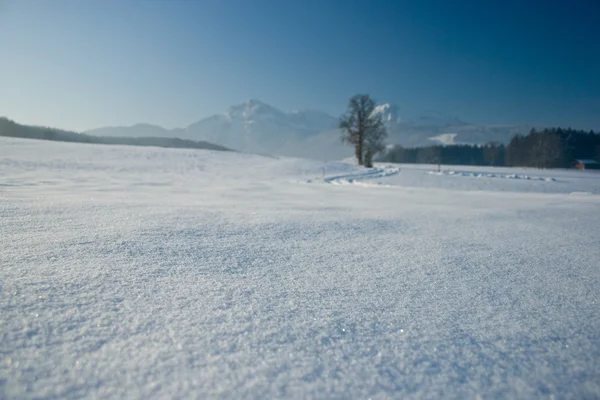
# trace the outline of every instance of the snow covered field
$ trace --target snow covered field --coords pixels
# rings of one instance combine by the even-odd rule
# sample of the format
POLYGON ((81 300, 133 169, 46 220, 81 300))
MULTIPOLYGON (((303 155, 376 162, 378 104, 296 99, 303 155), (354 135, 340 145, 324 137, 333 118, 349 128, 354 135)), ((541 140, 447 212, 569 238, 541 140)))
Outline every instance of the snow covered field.
POLYGON ((600 173, 444 166, 440 174, 435 165, 389 165, 369 172, 346 164, 205 151, 100 146, 0 138, 0 398, 375 398, 599 398, 600 390, 600 173))

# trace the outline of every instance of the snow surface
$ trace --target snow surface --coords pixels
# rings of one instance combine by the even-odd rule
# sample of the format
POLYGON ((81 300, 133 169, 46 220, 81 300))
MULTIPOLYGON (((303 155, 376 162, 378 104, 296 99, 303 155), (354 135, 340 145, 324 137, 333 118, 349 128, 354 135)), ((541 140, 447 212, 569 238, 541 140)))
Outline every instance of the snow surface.
POLYGON ((371 172, 348 164, 205 151, 89 145, 1 138, 0 149, 0 398, 373 398, 598 398, 600 394, 600 173, 577 171, 445 167, 439 175, 435 165, 379 165, 371 172), (542 179, 513 179, 508 175, 537 177, 542 179))
POLYGON ((456 136, 459 135, 456 133, 446 133, 431 137, 428 139, 431 140, 435 142, 439 142, 439 144, 446 145, 453 145, 458 144, 460 143, 455 143, 456 136))
POLYGON ((401 123, 402 119, 399 112, 399 107, 395 105, 387 104, 382 104, 375 107, 372 114, 379 114, 384 122, 392 122, 401 123))

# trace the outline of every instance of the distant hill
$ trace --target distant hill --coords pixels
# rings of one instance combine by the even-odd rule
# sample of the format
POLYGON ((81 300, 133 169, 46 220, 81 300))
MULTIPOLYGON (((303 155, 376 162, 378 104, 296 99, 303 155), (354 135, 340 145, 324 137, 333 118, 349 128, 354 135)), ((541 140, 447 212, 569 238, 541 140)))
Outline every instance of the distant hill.
POLYGON ((115 145, 152 146, 174 148, 205 149, 210 150, 227 151, 231 150, 222 146, 203 141, 195 141, 187 139, 182 139, 174 137, 129 137, 107 136, 99 136, 80 133, 45 127, 21 125, 6 118, 0 118, 0 136, 44 140, 83 143, 115 145))
MULTIPOLYGON (((6 119, 0 119, 0 136, 9 136, 75 142, 223 150, 230 149, 243 152, 329 160, 344 159, 353 155, 352 147, 342 143, 337 125, 338 119, 324 112, 315 110, 300 110, 285 112, 255 99, 251 99, 243 103, 229 107, 224 113, 216 114, 200 120, 184 128, 168 129, 155 125, 142 123, 130 126, 99 128, 80 133, 51 128, 20 125, 6 119)), ((527 135, 533 127, 528 125, 477 125, 466 122, 459 118, 434 111, 423 112, 415 115, 401 115, 399 106, 382 104, 377 106, 375 112, 381 114, 388 131, 386 142, 389 146, 399 145, 403 147, 425 147, 439 144, 446 145, 458 144, 477 145, 495 142, 506 145, 516 134, 527 135)))
POLYGON ((107 127, 90 130, 84 133, 96 136, 100 136, 113 137, 117 136, 128 137, 171 137, 173 136, 171 131, 160 126, 148 124, 137 124, 126 128, 120 127, 107 127), (128 132, 124 132, 125 129, 128 132))
POLYGON ((346 157, 352 153, 350 148, 341 144, 337 127, 338 119, 323 112, 314 110, 300 110, 285 112, 255 99, 251 99, 243 103, 229 107, 225 112, 204 118, 184 128, 169 130, 156 125, 140 124, 129 126, 92 129, 86 132, 91 135, 132 137, 147 136, 158 136, 177 137, 193 140, 200 140, 218 144, 236 150, 252 153, 304 157, 320 159, 334 159, 346 157))
MULTIPOLYGON (((253 153, 312 158, 325 160, 342 159, 352 155, 352 148, 340 142, 340 133, 337 127, 338 119, 322 111, 310 110, 301 110, 286 112, 255 99, 251 99, 243 103, 232 106, 223 113, 213 115, 198 121, 184 128, 169 130, 159 126, 147 124, 141 124, 125 127, 113 127, 96 129, 85 132, 92 135, 130 137, 176 137, 192 140, 202 140, 236 150, 253 153)), ((400 107, 389 104, 382 104, 376 107, 376 112, 381 114, 388 130, 387 144, 409 147, 419 147, 437 144, 484 144, 492 141, 507 144, 515 134, 527 134, 533 127, 525 125, 474 125, 457 118, 434 111, 428 111, 412 116, 400 116, 400 107)))

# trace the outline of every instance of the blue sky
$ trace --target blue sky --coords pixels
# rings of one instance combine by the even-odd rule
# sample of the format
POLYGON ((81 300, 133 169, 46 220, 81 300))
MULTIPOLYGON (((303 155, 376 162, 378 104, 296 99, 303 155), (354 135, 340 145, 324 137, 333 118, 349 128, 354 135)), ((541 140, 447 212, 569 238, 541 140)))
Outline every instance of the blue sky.
POLYGON ((600 129, 600 2, 579 0, 561 2, 456 0, 439 1, 265 0, 173 0, 89 0, 0 0, 0 114, 24 123, 40 124, 76 130, 148 122, 171 128, 186 125, 253 97, 285 110, 301 108, 321 109, 337 116, 344 111, 348 98, 355 93, 370 93, 377 101, 396 103, 407 115, 430 109, 477 123, 525 123, 600 129))

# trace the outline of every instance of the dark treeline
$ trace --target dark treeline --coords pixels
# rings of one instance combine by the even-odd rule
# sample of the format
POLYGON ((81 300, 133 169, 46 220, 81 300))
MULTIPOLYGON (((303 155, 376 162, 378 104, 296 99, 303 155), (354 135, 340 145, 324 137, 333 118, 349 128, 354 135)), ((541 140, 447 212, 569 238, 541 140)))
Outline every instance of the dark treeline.
POLYGON ((52 128, 21 125, 5 118, 0 118, 0 136, 20 138, 34 139, 82 143, 117 145, 152 146, 159 147, 201 149, 216 150, 226 151, 230 149, 202 141, 195 141, 176 138, 158 137, 110 137, 96 136, 84 134, 52 128))
POLYGON ((415 163, 475 165, 503 166, 505 157, 505 145, 491 143, 483 146, 469 145, 441 145, 413 148, 404 148, 400 146, 395 146, 380 157, 379 161, 397 163, 415 163))
POLYGON ((448 164, 494 166, 517 166, 543 168, 571 168, 575 159, 594 159, 600 161, 600 134, 570 129, 550 128, 541 130, 533 130, 527 135, 515 135, 507 146, 496 143, 489 143, 485 145, 440 145, 416 148, 405 148, 398 146, 389 149, 379 157, 379 161, 398 163, 415 163, 448 164))
POLYGON ((566 168, 571 167, 575 159, 589 159, 600 160, 600 134, 570 129, 552 128, 538 131, 534 129, 526 136, 520 135, 513 137, 506 149, 506 165, 513 166, 522 166, 542 168, 566 168))

